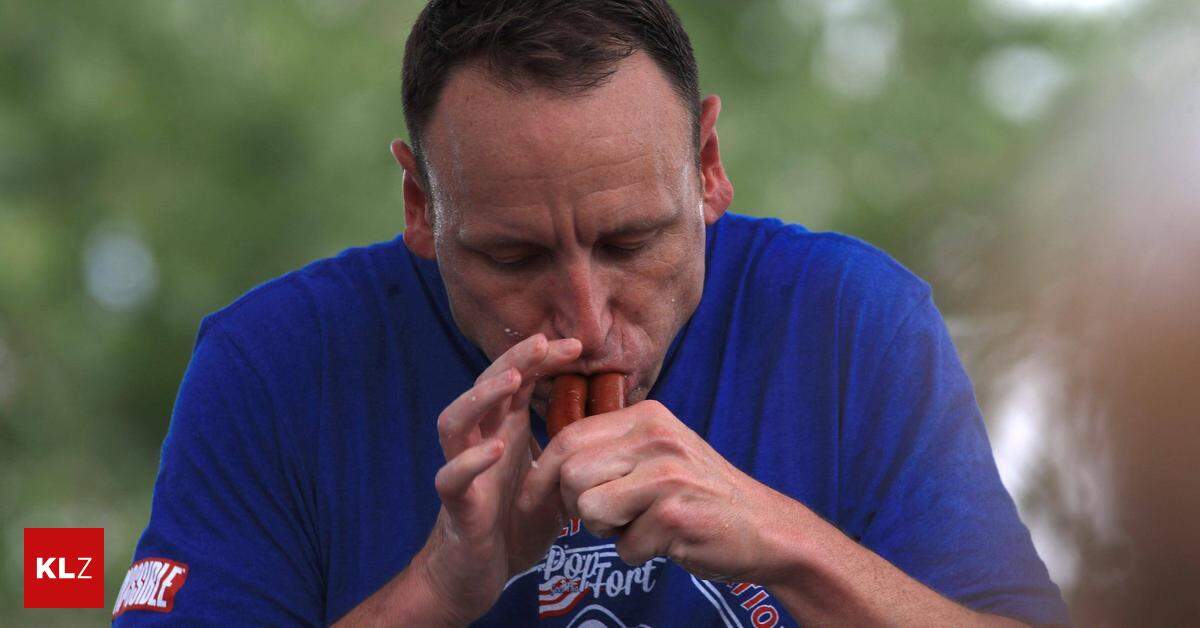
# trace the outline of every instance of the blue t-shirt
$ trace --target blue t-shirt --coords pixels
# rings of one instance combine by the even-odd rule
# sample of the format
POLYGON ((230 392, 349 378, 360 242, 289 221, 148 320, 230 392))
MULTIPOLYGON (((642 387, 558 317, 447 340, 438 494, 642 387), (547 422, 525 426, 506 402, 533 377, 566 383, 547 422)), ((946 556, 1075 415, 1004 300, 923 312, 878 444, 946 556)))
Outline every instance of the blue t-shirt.
MULTIPOLYGON (((338 619, 394 577, 423 545, 440 508, 433 477, 444 462, 436 432, 436 417, 489 363, 454 325, 436 264, 410 254, 400 237, 349 251, 263 284, 203 321, 165 439, 150 517, 115 608, 118 626, 185 620, 206 624, 328 624, 338 619)), ((973 392, 926 284, 883 253, 853 238, 730 213, 707 229, 705 288, 699 308, 673 341, 650 397, 660 401, 739 469, 804 504, 913 577, 967 607, 1038 623, 1067 623, 1067 611, 999 479, 973 392)), ((630 567, 618 558, 611 539, 597 539, 571 521, 540 565, 513 578, 480 625, 753 626, 796 624, 770 592, 752 583, 718 583, 697 579, 663 557, 630 567)), ((535 417, 533 432, 545 444, 544 425, 535 417)))

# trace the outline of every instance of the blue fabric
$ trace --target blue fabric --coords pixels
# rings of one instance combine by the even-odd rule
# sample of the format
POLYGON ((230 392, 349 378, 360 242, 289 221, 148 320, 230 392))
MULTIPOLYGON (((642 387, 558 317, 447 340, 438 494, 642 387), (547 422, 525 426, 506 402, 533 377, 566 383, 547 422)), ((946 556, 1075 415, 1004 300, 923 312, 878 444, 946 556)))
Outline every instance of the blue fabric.
MULTIPOLYGON (((332 623, 390 580, 422 546, 439 509, 433 478, 443 461, 436 434, 436 416, 488 365, 484 354, 456 331, 436 264, 414 257, 399 238, 320 261, 262 285, 203 321, 163 447, 150 520, 133 558, 163 557, 189 565, 169 614, 130 609, 116 620, 117 626, 188 620, 204 624, 321 624, 332 623)), ((847 236, 812 232, 774 220, 728 214, 708 229, 705 289, 700 307, 672 344, 652 394, 740 469, 803 503, 913 577, 968 607, 1039 623, 1067 623, 1067 611, 998 477, 973 393, 927 285, 879 250, 847 236)), ((770 593, 751 584, 731 585, 699 581, 663 558, 636 567, 623 564, 608 541, 568 527, 541 565, 515 579, 480 625, 569 624, 702 626, 796 624, 770 593)), ((535 418, 534 433, 545 443, 543 425, 535 418)))

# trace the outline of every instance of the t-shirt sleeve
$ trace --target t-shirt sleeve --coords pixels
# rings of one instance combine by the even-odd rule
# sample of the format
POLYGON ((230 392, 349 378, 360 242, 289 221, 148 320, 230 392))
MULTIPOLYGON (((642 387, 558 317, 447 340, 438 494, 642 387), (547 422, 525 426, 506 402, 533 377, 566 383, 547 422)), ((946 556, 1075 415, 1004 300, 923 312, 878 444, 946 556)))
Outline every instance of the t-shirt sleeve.
POLYGON ((303 469, 292 435, 276 412, 270 385, 248 357, 218 323, 206 319, 180 389, 164 444, 153 496, 150 520, 136 547, 133 563, 122 585, 113 609, 115 625, 318 625, 324 623, 324 598, 316 531, 313 527, 311 479, 303 469))
POLYGON ((866 393, 848 413, 843 432, 845 447, 842 522, 846 532, 914 578, 971 609, 1007 616, 1035 624, 1068 624, 1069 618, 1057 586, 1051 581, 1012 500, 1000 480, 970 380, 961 365, 945 325, 928 293, 916 301, 890 340, 855 373, 866 393))

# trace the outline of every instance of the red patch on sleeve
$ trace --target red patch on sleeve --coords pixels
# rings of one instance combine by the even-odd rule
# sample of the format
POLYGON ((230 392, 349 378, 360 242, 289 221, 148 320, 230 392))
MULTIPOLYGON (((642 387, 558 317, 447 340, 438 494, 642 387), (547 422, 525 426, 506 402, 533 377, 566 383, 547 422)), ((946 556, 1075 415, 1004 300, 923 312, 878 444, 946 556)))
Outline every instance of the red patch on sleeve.
POLYGON ((112 614, 114 619, 129 610, 142 610, 167 613, 172 610, 176 594, 183 585, 188 574, 188 565, 164 558, 153 557, 140 560, 131 565, 120 588, 112 614))

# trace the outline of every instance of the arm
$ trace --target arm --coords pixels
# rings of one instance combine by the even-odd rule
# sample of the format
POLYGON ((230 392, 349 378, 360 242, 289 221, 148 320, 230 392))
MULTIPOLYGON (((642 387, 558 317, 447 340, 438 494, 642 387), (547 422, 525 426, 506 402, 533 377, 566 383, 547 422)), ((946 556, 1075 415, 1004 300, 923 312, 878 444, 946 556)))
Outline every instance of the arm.
POLYGON ((767 555, 778 557, 777 564, 758 580, 775 598, 782 602, 793 617, 814 625, 847 624, 866 626, 885 625, 964 626, 1019 626, 1026 625, 1009 618, 976 612, 955 603, 910 577, 878 555, 863 547, 798 502, 776 493, 780 508, 774 515, 791 524, 764 526, 767 555))
POLYGON ((131 569, 113 609, 115 625, 206 624, 318 625, 324 622, 319 546, 312 523, 311 480, 295 442, 290 424, 274 412, 270 386, 258 364, 216 319, 209 319, 201 328, 197 344, 182 383, 162 451, 149 522, 135 549, 134 558, 142 567, 171 561, 180 571, 131 569))
POLYGON ((858 391, 843 428, 842 511, 835 515, 845 534, 800 503, 761 484, 729 463, 662 405, 652 401, 572 424, 550 443, 524 489, 534 498, 559 490, 569 513, 578 515, 596 536, 618 534, 617 551, 627 563, 637 564, 655 556, 666 556, 698 577, 766 585, 800 622, 978 624, 1009 622, 999 614, 1044 623, 1067 623, 1066 611, 998 477, 971 388, 932 302, 925 298, 906 319, 891 342, 863 364, 876 374, 872 388, 858 391))
POLYGON ((624 410, 586 418, 567 427, 549 445, 526 487, 531 499, 541 499, 544 492, 560 491, 568 512, 577 514, 596 536, 620 535, 615 547, 624 562, 635 566, 655 556, 666 556, 694 575, 712 580, 750 582, 766 587, 799 622, 816 624, 875 625, 1011 626, 1023 624, 1002 617, 977 613, 947 599, 908 576, 876 554, 852 541, 801 503, 775 491, 737 470, 659 403, 648 400, 624 410))
POLYGON ((465 625, 466 621, 456 616, 444 601, 450 599, 446 593, 438 592, 430 573, 428 565, 429 548, 425 548, 416 555, 408 566, 385 585, 353 609, 334 625, 342 627, 359 626, 367 627, 400 626, 427 626, 431 628, 465 625))

